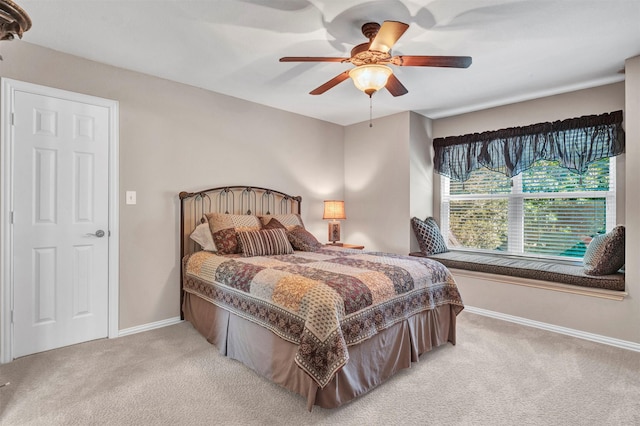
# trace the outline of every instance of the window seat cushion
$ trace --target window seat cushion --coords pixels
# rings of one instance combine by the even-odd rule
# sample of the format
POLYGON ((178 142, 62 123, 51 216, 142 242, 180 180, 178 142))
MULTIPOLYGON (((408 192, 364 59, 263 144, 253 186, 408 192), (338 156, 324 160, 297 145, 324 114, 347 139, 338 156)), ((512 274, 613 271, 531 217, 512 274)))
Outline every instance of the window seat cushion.
POLYGON ((493 274, 520 277, 579 286, 621 291, 625 291, 625 274, 619 271, 613 274, 596 276, 584 274, 584 267, 581 263, 569 264, 540 259, 527 259, 496 255, 471 253, 456 251, 450 251, 445 253, 436 254, 427 256, 420 252, 413 252, 409 255, 420 257, 427 257, 438 261, 450 268, 475 271, 493 274))

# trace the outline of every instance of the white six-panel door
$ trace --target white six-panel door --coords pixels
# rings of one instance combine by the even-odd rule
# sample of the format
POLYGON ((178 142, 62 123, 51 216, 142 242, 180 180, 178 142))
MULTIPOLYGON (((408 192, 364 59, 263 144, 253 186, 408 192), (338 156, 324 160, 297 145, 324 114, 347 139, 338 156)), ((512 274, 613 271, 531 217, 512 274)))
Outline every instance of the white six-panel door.
POLYGON ((13 143, 13 299, 13 358, 33 353, 108 336, 109 271, 109 109, 101 106, 24 92, 16 91, 14 96, 13 143))

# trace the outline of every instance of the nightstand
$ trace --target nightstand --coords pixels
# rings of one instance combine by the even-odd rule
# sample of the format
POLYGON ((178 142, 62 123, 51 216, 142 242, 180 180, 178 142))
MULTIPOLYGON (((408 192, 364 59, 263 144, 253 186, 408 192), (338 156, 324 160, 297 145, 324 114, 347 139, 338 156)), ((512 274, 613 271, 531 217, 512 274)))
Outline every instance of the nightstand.
POLYGON ((332 246, 337 246, 350 249, 357 249, 362 250, 364 249, 364 245, 357 245, 342 243, 328 243, 325 245, 332 246))

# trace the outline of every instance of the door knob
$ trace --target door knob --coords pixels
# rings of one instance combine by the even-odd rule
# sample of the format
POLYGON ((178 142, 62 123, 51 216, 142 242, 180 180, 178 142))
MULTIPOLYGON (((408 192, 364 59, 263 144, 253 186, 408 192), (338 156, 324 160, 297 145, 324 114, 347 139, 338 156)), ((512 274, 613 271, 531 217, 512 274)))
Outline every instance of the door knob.
POLYGON ((105 234, 106 233, 102 230, 98 230, 94 233, 87 233, 86 236, 94 236, 100 238, 102 238, 105 234))

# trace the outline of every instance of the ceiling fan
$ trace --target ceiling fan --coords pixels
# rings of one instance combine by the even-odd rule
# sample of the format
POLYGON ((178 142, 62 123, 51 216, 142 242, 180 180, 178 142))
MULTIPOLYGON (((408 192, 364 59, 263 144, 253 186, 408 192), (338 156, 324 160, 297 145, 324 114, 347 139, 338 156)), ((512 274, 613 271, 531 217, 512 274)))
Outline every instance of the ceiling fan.
POLYGON ((411 56, 405 55, 391 56, 391 48, 410 26, 402 22, 392 21, 384 21, 382 25, 373 22, 365 23, 362 27, 362 33, 370 41, 353 47, 350 58, 336 57, 286 57, 280 58, 280 62, 331 62, 352 63, 355 67, 340 74, 310 92, 313 95, 320 95, 350 77, 358 88, 370 96, 384 86, 394 96, 401 96, 409 92, 387 65, 466 68, 472 64, 472 58, 468 56, 411 56))

